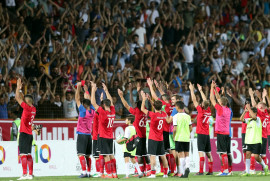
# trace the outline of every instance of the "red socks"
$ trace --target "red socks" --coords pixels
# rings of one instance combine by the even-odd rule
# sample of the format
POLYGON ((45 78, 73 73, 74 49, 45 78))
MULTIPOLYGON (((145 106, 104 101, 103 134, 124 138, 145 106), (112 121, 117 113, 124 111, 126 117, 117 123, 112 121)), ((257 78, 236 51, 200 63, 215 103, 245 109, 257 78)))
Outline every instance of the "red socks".
POLYGON ((224 169, 223 167, 224 171, 228 170, 228 159, 227 154, 223 154, 222 157, 222 161, 223 165, 224 169))
POLYGON ((162 162, 160 158, 159 157, 160 167, 160 172, 163 173, 164 173, 164 170, 162 162))
POLYGON ((151 175, 155 175, 156 174, 156 170, 151 170, 151 175))
POLYGON ((174 173, 176 165, 175 163, 175 159, 173 154, 170 154, 170 167, 171 173, 174 173))
POLYGON ((150 171, 151 171, 151 165, 149 164, 147 164, 146 167, 147 172, 150 171))
POLYGON ((91 158, 89 157, 90 158, 86 158, 87 168, 87 172, 91 172, 91 158))
POLYGON ((164 175, 167 175, 168 173, 168 168, 164 168, 164 175))
POLYGON ((208 162, 209 166, 209 173, 213 173, 213 162, 208 162))
POLYGON ((103 155, 100 155, 99 157, 100 169, 100 173, 104 174, 102 173, 104 173, 104 169, 105 163, 103 155))
POLYGON ((204 168, 204 164, 205 158, 204 157, 200 157, 200 168, 199 172, 202 173, 203 173, 204 168))
POLYGON ((244 164, 245 166, 245 171, 246 169, 246 152, 244 152, 243 157, 244 164))
POLYGON ((255 170, 255 157, 253 156, 251 156, 250 161, 251 162, 250 166, 250 170, 255 170))
POLYGON ((97 159, 95 163, 96 167, 96 172, 100 172, 100 159, 97 159))
POLYGON ((84 156, 79 156, 80 163, 81 165, 82 171, 86 171, 86 160, 84 156))
POLYGON ((110 165, 111 161, 107 162, 105 162, 105 169, 107 173, 107 174, 111 174, 111 166, 110 165))
POLYGON ((228 168, 229 174, 232 170, 232 165, 228 165, 228 168))
POLYGON ((166 157, 168 164, 169 169, 171 165, 170 158, 170 154, 166 154, 166 157))
POLYGON ((112 171, 115 175, 116 173, 116 160, 114 159, 111 160, 112 167, 112 171))
MULTIPOLYGON (((145 167, 143 164, 139 164, 140 169, 142 173, 144 173, 145 167)), ((136 168, 135 167, 135 169, 136 169, 136 168)))
POLYGON ((21 162, 23 171, 23 175, 27 175, 27 156, 26 155, 22 155, 21 158, 21 162))
POLYGON ((29 175, 33 175, 33 160, 31 155, 27 155, 27 162, 29 170, 29 175))

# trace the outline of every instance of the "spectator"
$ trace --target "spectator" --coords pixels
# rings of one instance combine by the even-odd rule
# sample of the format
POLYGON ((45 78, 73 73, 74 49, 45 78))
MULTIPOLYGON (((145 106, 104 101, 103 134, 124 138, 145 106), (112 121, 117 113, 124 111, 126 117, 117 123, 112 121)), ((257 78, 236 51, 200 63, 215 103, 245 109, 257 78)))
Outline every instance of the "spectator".
POLYGON ((0 98, 0 118, 3 119, 8 119, 8 108, 7 110, 8 97, 3 97, 3 94, 0 98))
POLYGON ((64 118, 74 118, 78 117, 78 113, 76 107, 76 103, 72 93, 70 92, 66 92, 67 88, 65 88, 63 94, 62 98, 64 113, 64 118))

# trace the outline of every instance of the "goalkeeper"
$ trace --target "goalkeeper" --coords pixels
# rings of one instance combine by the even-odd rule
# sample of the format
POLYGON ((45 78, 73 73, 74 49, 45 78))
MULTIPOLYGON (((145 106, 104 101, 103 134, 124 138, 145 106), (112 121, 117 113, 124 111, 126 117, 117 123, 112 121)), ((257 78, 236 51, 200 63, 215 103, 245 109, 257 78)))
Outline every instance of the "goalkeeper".
POLYGON ((139 167, 138 163, 135 159, 136 149, 133 149, 135 150, 129 152, 126 147, 126 146, 125 142, 131 138, 132 136, 136 135, 136 131, 134 126, 133 125, 134 119, 135 121, 135 116, 133 115, 129 115, 126 119, 126 124, 128 125, 125 129, 125 131, 124 138, 121 138, 118 140, 117 141, 118 144, 123 144, 124 157, 125 161, 126 174, 125 178, 129 178, 129 171, 130 165, 129 161, 131 161, 137 170, 139 174, 139 178, 141 178, 143 175, 139 167))

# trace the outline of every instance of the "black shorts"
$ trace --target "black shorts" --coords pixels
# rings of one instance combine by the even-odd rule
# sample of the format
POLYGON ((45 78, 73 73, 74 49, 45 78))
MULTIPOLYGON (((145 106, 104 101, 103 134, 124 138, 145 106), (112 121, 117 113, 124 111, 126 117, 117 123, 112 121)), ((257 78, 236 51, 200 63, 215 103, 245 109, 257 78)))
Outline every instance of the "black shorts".
POLYGON ((203 152, 207 153, 211 152, 211 148, 210 137, 209 135, 199 134, 197 134, 197 144, 198 150, 199 152, 203 152))
POLYGON ((19 150, 20 154, 31 154, 32 147, 33 135, 32 135, 25 133, 21 132, 19 136, 19 150))
POLYGON ((136 156, 147 156, 146 140, 146 138, 140 138, 140 141, 137 146, 136 151, 136 156))
POLYGON ((268 135, 268 149, 270 153, 270 135, 268 135))
POLYGON ((245 151, 246 151, 247 147, 247 145, 245 143, 245 133, 242 133, 242 150, 245 151))
POLYGON ((260 154, 264 156, 266 155, 267 143, 267 138, 262 138, 262 141, 261 150, 260 154))
POLYGON ((163 137, 164 147, 165 153, 168 153, 170 149, 170 143, 169 136, 169 132, 163 131, 163 137))
POLYGON ((229 136, 230 135, 217 134, 217 153, 231 153, 230 149, 231 139, 229 136))
POLYGON ((135 158, 135 156, 132 156, 131 153, 125 152, 124 153, 124 159, 126 157, 135 158))
POLYGON ((164 144, 164 142, 162 141, 157 141, 150 139, 148 139, 148 155, 152 155, 161 156, 165 155, 164 144))
POLYGON ((259 143, 257 144, 247 144, 247 148, 246 151, 249 151, 253 153, 254 154, 260 154, 261 150, 261 144, 259 143))
POLYGON ((99 143, 100 155, 113 155, 113 139, 104 138, 100 137, 99 139, 100 141, 99 143))
POLYGON ((98 140, 93 140, 93 157, 95 158, 99 157, 98 146, 98 140))
POLYGON ((175 151, 180 152, 189 152, 189 146, 190 142, 180 142, 176 141, 175 144, 175 151))
POLYGON ((78 133, 77 140, 77 154, 90 155, 91 155, 92 151, 92 137, 91 135, 79 134, 78 133))

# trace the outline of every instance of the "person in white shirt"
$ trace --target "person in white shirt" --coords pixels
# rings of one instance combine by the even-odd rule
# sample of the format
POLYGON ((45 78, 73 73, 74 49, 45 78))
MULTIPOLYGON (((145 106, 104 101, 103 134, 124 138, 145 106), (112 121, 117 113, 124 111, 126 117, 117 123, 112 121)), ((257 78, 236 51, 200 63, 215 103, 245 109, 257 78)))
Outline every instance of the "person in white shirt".
POLYGON ((189 72, 187 78, 188 79, 193 80, 194 78, 194 45, 196 40, 195 36, 193 36, 193 40, 191 40, 190 35, 190 33, 184 45, 183 46, 183 54, 185 58, 185 62, 186 62, 188 66, 188 70, 189 72))
POLYGON ((146 23, 147 27, 149 27, 153 24, 156 24, 155 21, 156 18, 159 17, 159 13, 155 8, 155 1, 151 1, 153 2, 150 2, 150 8, 146 10, 147 18, 146 23))
POLYGON ((66 96, 64 92, 62 99, 64 111, 64 117, 67 118, 74 118, 78 117, 78 113, 76 107, 76 101, 74 99, 73 94, 72 96, 71 92, 67 92, 69 93, 66 93, 66 96))
POLYGON ((223 57, 223 53, 222 55, 218 55, 218 53, 214 47, 213 50, 211 52, 210 58, 212 62, 213 66, 213 71, 219 73, 222 71, 222 67, 224 66, 225 62, 223 57))
POLYGON ((132 31, 132 36, 135 34, 137 34, 139 39, 138 38, 138 43, 143 46, 147 43, 146 34, 146 30, 145 28, 141 26, 140 21, 140 19, 136 19, 136 24, 134 28, 132 29, 133 33, 132 31))

